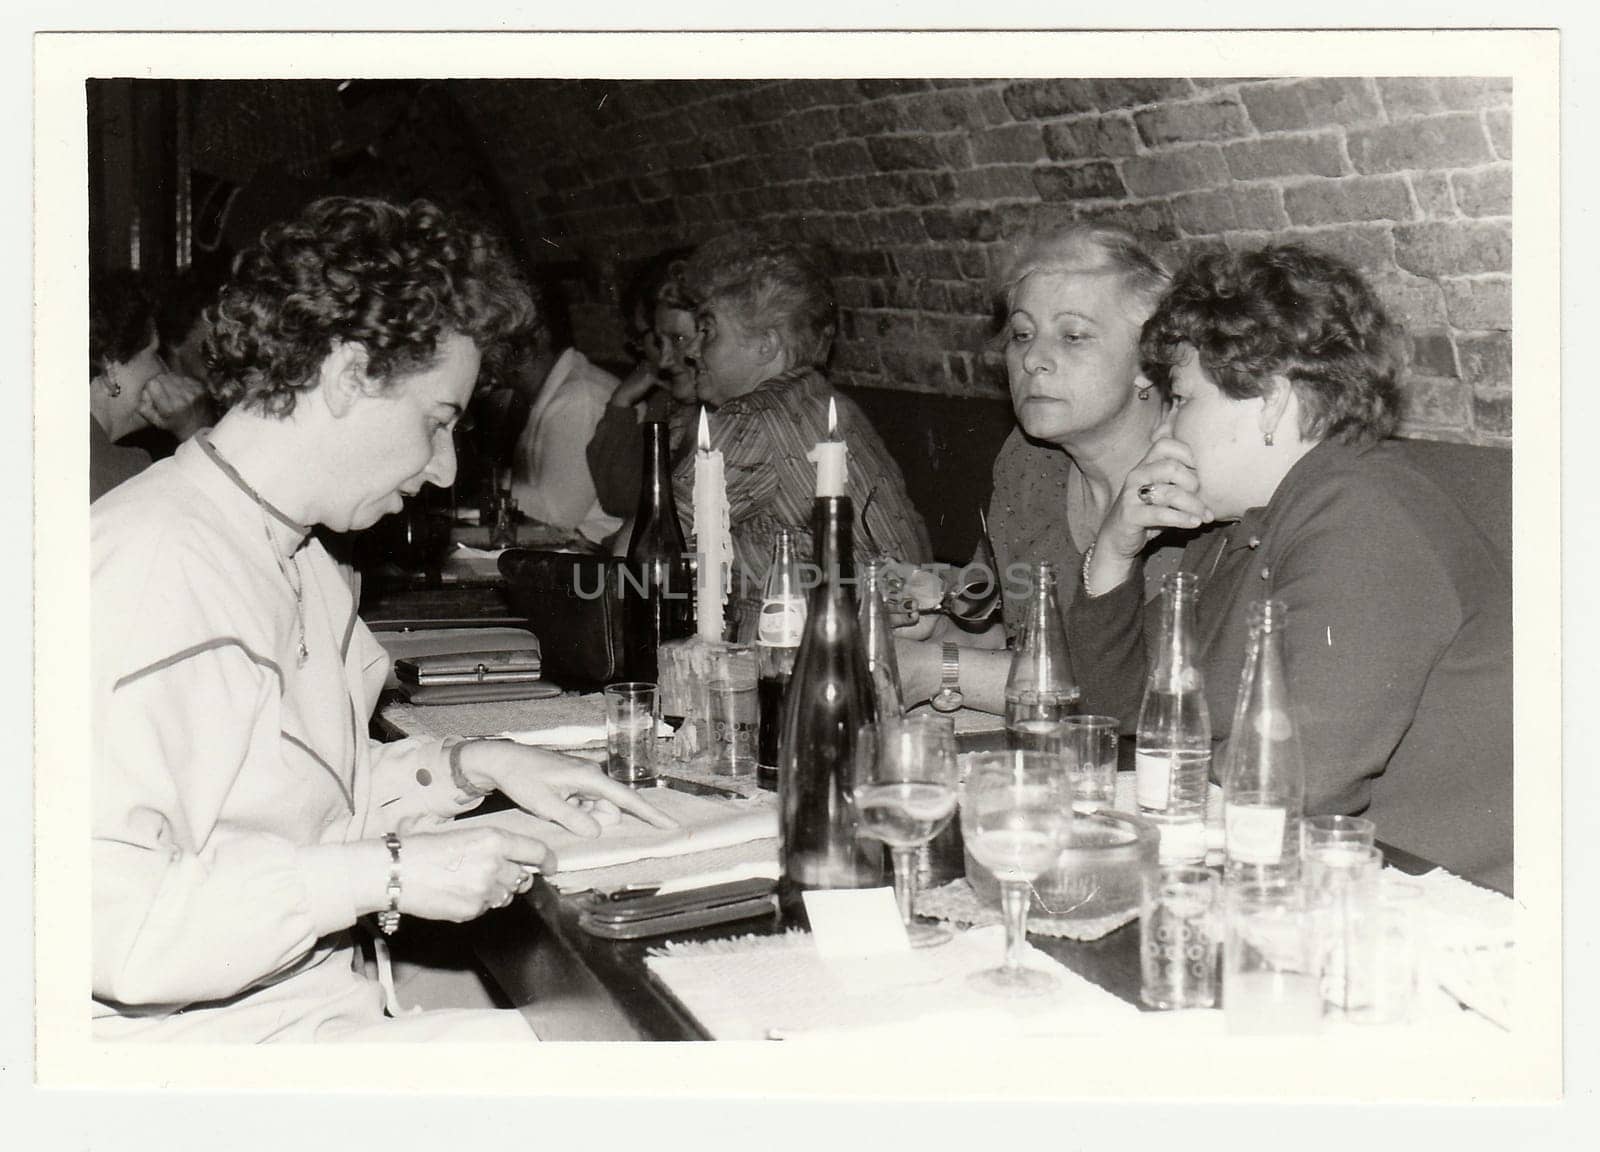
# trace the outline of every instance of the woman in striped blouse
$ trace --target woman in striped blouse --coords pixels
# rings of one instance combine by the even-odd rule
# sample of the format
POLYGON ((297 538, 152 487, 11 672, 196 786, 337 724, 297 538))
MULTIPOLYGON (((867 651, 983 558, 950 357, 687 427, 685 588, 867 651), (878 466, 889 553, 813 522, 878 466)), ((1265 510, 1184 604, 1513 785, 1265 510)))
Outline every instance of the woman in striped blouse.
MULTIPOLYGON (((777 528, 788 527, 800 532, 802 558, 807 558, 816 473, 806 454, 828 434, 829 400, 837 404, 838 433, 849 445, 846 490, 856 509, 855 556, 857 563, 878 554, 913 563, 928 562, 932 553, 924 521, 911 502, 900 469, 857 404, 831 387, 824 372, 836 327, 832 288, 814 254, 796 245, 738 231, 707 241, 691 258, 685 279, 697 305, 697 335, 687 355, 694 368, 698 396, 708 409, 712 447, 723 452, 736 571, 733 595, 740 619, 759 608, 777 528)), ((677 466, 674 477, 676 506, 686 519, 693 506, 693 453, 677 466)))

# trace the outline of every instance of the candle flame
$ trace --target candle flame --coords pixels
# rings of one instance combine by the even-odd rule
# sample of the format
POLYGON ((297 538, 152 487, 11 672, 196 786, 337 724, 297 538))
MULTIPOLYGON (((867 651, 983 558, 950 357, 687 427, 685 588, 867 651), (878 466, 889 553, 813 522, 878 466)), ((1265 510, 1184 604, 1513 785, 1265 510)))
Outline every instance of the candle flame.
POLYGON ((828 433, 830 439, 837 439, 837 416, 835 399, 831 396, 829 400, 828 417, 828 433))
POLYGON ((710 452, 710 439, 707 412, 703 406, 700 411, 697 441, 699 452, 710 452))

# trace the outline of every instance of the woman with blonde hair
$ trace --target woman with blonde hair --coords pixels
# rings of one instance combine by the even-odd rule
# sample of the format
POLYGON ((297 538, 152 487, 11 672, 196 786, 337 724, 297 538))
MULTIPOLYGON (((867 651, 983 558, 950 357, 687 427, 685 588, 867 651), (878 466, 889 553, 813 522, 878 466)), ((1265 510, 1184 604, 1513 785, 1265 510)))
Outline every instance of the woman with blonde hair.
MULTIPOLYGON (((925 699, 952 687, 966 706, 1001 714, 1010 657, 1002 648, 1025 610, 1026 566, 1043 560, 1055 563, 1063 609, 1069 601, 1077 569, 1130 469, 1142 458, 1164 413, 1163 399, 1139 373, 1139 331, 1170 283, 1170 274, 1151 244, 1126 229, 1108 224, 1077 224, 1027 235, 1015 243, 1000 281, 1006 319, 1000 334, 1016 424, 996 459, 987 525, 993 549, 994 579, 1001 589, 1006 627, 971 636, 941 617, 929 616, 901 631, 897 654, 907 700, 925 699)), ((1176 564, 1177 549, 1151 546, 1150 582, 1158 589, 1160 576, 1176 564)))

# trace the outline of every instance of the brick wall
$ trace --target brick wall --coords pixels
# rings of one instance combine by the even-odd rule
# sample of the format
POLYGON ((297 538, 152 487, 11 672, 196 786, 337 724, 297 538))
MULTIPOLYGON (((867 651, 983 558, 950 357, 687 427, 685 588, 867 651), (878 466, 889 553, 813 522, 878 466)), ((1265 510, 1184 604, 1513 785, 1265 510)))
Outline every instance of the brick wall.
POLYGON ((1135 225, 1183 249, 1293 239, 1345 256, 1364 270, 1413 334, 1415 353, 1405 434, 1489 444, 1508 444, 1511 430, 1510 317, 1510 82, 1489 78, 1171 79, 456 82, 455 92, 501 167, 526 251, 565 269, 577 343, 603 359, 621 354, 615 288, 635 261, 670 245, 691 243, 737 223, 759 223, 826 244, 833 252, 842 323, 833 372, 842 383, 959 395, 1002 395, 1004 371, 983 343, 991 328, 988 286, 1004 236, 1039 220, 1108 217, 1135 225))

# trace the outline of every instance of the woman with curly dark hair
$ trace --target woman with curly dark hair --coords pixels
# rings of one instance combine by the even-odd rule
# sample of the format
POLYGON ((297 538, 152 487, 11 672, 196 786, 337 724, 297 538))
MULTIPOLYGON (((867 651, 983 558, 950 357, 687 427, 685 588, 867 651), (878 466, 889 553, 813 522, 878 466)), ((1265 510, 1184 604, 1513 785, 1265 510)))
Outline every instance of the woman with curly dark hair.
POLYGON ((366 738, 366 723, 388 669, 388 659, 359 618, 350 587, 311 529, 359 530, 399 507, 424 484, 450 485, 455 467, 451 429, 468 403, 482 358, 532 318, 530 300, 499 246, 430 206, 331 197, 264 231, 257 247, 241 256, 218 304, 211 342, 213 381, 232 406, 219 423, 95 504, 91 513, 94 756, 92 1013, 97 1037, 147 1039, 531 1038, 518 1013, 436 1013, 385 1022, 378 983, 365 977, 356 946, 357 918, 374 913, 386 935, 407 915, 462 922, 509 901, 549 859, 540 841, 495 830, 450 828, 449 820, 497 788, 528 810, 591 836, 599 826, 575 801, 597 797, 659 824, 667 819, 586 762, 505 742, 412 740, 382 746, 366 738))
POLYGON ((1137 556, 1154 532, 1220 522, 1188 546, 1183 565, 1202 579, 1197 636, 1214 737, 1221 744, 1229 732, 1247 642, 1249 602, 1273 597, 1287 606, 1286 662, 1308 772, 1305 813, 1361 814, 1376 821, 1380 837, 1481 883, 1510 890, 1512 861, 1511 632, 1509 573, 1460 504, 1389 437, 1398 423, 1404 337, 1360 275, 1339 261, 1289 244, 1242 254, 1205 256, 1190 262, 1143 330, 1146 374, 1171 391, 1173 410, 1143 461, 1130 472, 1082 569, 1083 588, 1068 615, 1069 642, 1088 708, 1132 718, 1138 711, 1144 668, 1137 556))

